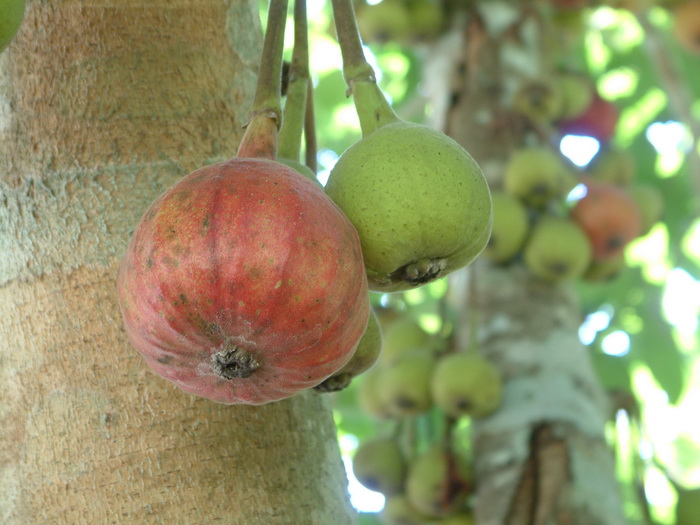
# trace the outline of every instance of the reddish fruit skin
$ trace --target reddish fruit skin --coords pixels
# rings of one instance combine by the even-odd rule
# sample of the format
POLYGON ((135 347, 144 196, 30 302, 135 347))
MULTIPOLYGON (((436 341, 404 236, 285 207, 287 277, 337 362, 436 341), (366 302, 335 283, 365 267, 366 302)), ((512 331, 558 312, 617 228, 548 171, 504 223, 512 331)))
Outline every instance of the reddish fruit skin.
POLYGON ((619 110, 614 104, 602 98, 598 94, 594 94, 591 103, 585 111, 579 116, 569 120, 564 120, 559 123, 559 128, 562 134, 583 135, 593 137, 604 143, 608 142, 613 138, 619 118, 619 110))
POLYGON ((629 241, 641 235, 642 219, 641 214, 637 205, 630 195, 622 188, 609 184, 597 183, 587 179, 585 183, 587 187, 587 195, 579 200, 571 212, 571 218, 579 224, 585 232, 592 244, 594 261, 605 261, 620 255, 629 241))
POLYGON ((354 227, 319 187, 281 163, 264 159, 235 158, 230 161, 205 167, 188 175, 163 194, 147 210, 134 233, 121 264, 118 279, 119 301, 128 337, 154 372, 173 382, 183 390, 225 404, 261 404, 289 397, 298 391, 319 384, 349 361, 366 327, 369 314, 368 291, 359 240, 354 227), (212 355, 234 348, 260 365, 247 377, 225 378, 212 369, 212 355))

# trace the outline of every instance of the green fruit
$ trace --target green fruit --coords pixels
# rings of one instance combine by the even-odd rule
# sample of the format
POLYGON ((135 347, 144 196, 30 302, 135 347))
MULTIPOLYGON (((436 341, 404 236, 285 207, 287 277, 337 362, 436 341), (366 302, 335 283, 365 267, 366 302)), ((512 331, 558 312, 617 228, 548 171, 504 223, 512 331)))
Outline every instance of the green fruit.
POLYGON ((422 453, 410 464, 406 481, 406 493, 409 503, 420 512, 432 517, 446 517, 458 511, 464 506, 466 497, 472 488, 472 477, 470 465, 462 458, 440 446, 435 446, 422 453))
POLYGON ((527 210, 521 202, 513 196, 502 191, 493 191, 492 195, 493 215, 494 213, 492 233, 484 253, 490 260, 500 263, 509 261, 519 252, 523 245, 529 230, 529 222, 527 210))
POLYGON ((425 348, 427 352, 432 352, 435 344, 431 335, 424 331, 416 320, 409 317, 403 317, 391 323, 384 331, 383 349, 380 358, 381 364, 389 364, 394 361, 408 350, 413 350, 417 348, 425 348))
POLYGON ((379 398, 391 415, 399 417, 417 415, 425 412, 433 405, 430 390, 430 381, 435 361, 433 356, 421 350, 408 352, 381 370, 378 388, 379 398))
POLYGON ((500 372, 488 361, 476 353, 454 353, 440 358, 435 367, 431 382, 431 390, 434 403, 450 416, 457 418, 462 416, 483 417, 492 413, 500 406, 502 395, 502 380, 500 372))
POLYGON ((397 442, 391 438, 376 438, 360 444, 353 459, 353 473, 360 483, 369 489, 387 495, 397 494, 402 490, 406 473, 406 463, 402 452, 397 442))
POLYGON ((386 497, 385 505, 380 514, 381 522, 387 525, 424 525, 428 522, 429 518, 418 511, 411 505, 404 493, 386 497))
POLYGON ((681 488, 677 488, 678 493, 678 497, 676 509, 676 525, 697 525, 700 514, 700 488, 690 490, 686 490, 681 488))
POLYGON ((380 326, 378 320, 374 311, 370 309, 367 327, 359 342, 356 350, 349 362, 338 371, 314 388, 318 391, 323 392, 332 392, 341 390, 349 386, 351 380, 369 369, 377 360, 380 354, 382 347, 382 335, 380 326))
POLYGON ((287 158, 277 158, 276 160, 281 163, 290 167, 302 175, 315 183, 320 187, 323 187, 316 177, 316 175, 309 167, 302 163, 296 160, 287 158))
POLYGON ((593 85, 588 77, 582 74, 568 73, 560 73, 555 77, 554 81, 557 85, 563 101, 562 106, 562 111, 559 117, 564 120, 568 120, 582 115, 592 102, 594 92, 593 85))
POLYGON ((0 53, 7 47, 18 31, 24 16, 25 6, 25 0, 0 0, 0 53))
POLYGON ((626 267, 626 261, 623 253, 620 254, 613 257, 614 258, 598 261, 592 261, 590 265, 582 277, 587 281, 594 282, 603 282, 611 280, 620 274, 626 267))
POLYGON ((415 41, 428 41, 433 39, 439 35, 442 31, 445 23, 445 19, 442 7, 436 1, 430 0, 410 0, 408 4, 408 11, 410 23, 410 31, 411 39, 415 41))
POLYGON ((329 176, 326 191, 355 226, 360 236, 370 289, 375 291, 392 292, 410 289, 444 276, 470 263, 485 247, 491 232, 492 213, 489 189, 480 168, 468 153, 452 139, 425 126, 399 121, 381 127, 368 134, 342 154, 329 176))
POLYGON ((535 226, 524 250, 524 260, 526 265, 534 275, 542 279, 553 282, 575 279, 583 275, 591 262, 592 254, 591 244, 583 230, 571 220, 548 216, 541 218, 535 226))
POLYGON ((380 398, 381 382, 382 381, 381 374, 382 370, 377 368, 372 368, 360 378, 358 388, 358 404, 363 411, 377 418, 382 419, 390 416, 389 406, 380 398))
POLYGON ((531 147, 517 150, 512 155, 506 167, 504 182, 505 190, 528 205, 537 208, 541 208, 559 194, 566 169, 560 157, 551 149, 543 147, 531 147))
POLYGON ((371 5, 359 5, 356 15, 358 28, 363 40, 368 43, 381 43, 405 40, 410 33, 411 22, 407 8, 402 0, 382 0, 381 2, 371 5))
POLYGON ((589 169, 590 174, 592 178, 600 182, 623 186, 629 185, 635 177, 636 171, 635 159, 629 151, 616 149, 608 149, 596 155, 589 169))
POLYGON ((662 217, 664 206, 663 194, 653 185, 641 183, 637 183, 628 189, 629 194, 638 206, 641 216, 641 236, 646 235, 650 230, 662 217))
POLYGON ((542 123, 553 122, 562 114, 563 110, 564 99, 559 89, 557 83, 550 80, 532 80, 522 85, 514 95, 513 108, 516 112, 525 116, 535 122, 542 123))

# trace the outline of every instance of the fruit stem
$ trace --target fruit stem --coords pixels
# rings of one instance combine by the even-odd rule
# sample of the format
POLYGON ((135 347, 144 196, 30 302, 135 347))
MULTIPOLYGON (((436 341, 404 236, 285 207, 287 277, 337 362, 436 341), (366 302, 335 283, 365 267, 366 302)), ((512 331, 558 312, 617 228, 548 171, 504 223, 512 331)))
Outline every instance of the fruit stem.
POLYGON ((307 95, 309 82, 308 35, 306 5, 306 0, 295 0, 294 11, 294 46, 289 74, 289 80, 282 124, 279 132, 278 143, 278 157, 299 161, 300 156, 302 134, 304 127, 304 120, 306 112, 307 95))
POLYGON ((365 58, 352 4, 352 0, 332 0, 333 14, 338 40, 340 45, 343 62, 343 74, 348 87, 347 95, 352 94, 363 136, 368 134, 383 126, 400 120, 377 85, 375 72, 365 58))
POLYGON ((268 11, 267 26, 259 68, 255 97, 246 130, 237 153, 238 157, 266 158, 275 159, 277 150, 277 132, 281 124, 282 117, 281 102, 281 84, 284 43, 284 35, 287 16, 288 0, 270 0, 268 11))
POLYGON ((305 142, 305 163, 315 174, 317 171, 317 144, 315 124, 313 89, 312 83, 308 81, 306 108, 304 128, 305 142))

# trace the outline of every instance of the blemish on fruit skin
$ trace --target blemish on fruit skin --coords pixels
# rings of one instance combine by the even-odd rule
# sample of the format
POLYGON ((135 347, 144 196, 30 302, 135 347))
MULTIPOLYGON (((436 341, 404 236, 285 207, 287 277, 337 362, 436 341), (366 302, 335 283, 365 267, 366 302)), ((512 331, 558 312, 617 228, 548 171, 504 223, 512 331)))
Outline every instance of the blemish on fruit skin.
POLYGON ((282 284, 282 283, 281 279, 280 281, 277 281, 274 287, 276 289, 280 288, 282 284))

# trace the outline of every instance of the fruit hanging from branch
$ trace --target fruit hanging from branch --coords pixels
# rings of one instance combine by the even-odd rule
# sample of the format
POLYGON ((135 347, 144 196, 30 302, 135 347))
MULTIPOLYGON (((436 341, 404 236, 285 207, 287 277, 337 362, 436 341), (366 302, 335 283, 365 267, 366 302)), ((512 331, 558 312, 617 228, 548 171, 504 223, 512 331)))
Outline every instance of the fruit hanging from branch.
POLYGON ((359 117, 363 138, 345 151, 331 171, 325 191, 340 207, 356 227, 360 236, 370 289, 377 291, 396 292, 420 286, 469 264, 485 247, 491 231, 492 213, 489 189, 480 168, 468 153, 452 139, 435 130, 399 119, 376 84, 374 72, 364 57, 350 0, 334 0, 333 5, 336 27, 343 57, 343 72, 359 117))
POLYGON ((272 0, 252 117, 235 158, 193 171, 160 196, 144 214, 130 242, 119 270, 118 295, 128 337, 151 369, 185 391, 223 403, 261 404, 289 397, 300 390, 317 385, 349 361, 367 325, 369 302, 359 240, 351 223, 316 184, 274 159, 280 114, 280 84, 286 0, 272 0))

